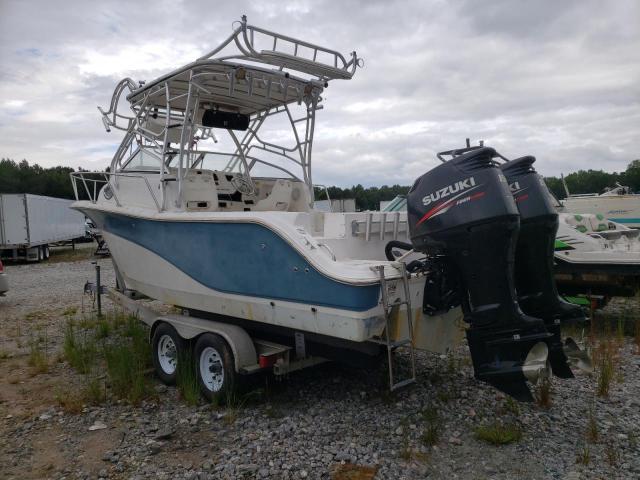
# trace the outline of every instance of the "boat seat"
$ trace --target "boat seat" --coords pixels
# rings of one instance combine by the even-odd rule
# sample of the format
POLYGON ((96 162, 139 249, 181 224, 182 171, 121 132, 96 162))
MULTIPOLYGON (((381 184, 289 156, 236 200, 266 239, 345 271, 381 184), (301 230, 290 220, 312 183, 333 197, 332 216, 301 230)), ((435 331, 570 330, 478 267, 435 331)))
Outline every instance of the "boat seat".
POLYGON ((213 211, 218 209, 218 199, 216 186, 212 172, 207 170, 192 170, 185 176, 184 187, 184 199, 187 210, 192 211, 213 211))
POLYGON ((287 211, 291 202, 292 192, 292 182, 288 180, 278 179, 275 182, 271 191, 266 198, 258 201, 253 209, 255 211, 287 211))
POLYGON ((600 232, 609 230, 607 223, 603 216, 600 214, 574 214, 566 217, 566 223, 574 227, 574 228, 582 233, 595 232, 600 232))

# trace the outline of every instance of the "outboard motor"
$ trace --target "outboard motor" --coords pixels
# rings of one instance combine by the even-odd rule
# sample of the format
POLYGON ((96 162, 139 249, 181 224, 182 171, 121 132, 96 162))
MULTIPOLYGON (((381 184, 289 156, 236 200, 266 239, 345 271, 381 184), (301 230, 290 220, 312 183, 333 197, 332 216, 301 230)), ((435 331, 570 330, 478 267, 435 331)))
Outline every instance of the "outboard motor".
POLYGON ((562 378, 570 378, 574 376, 568 364, 562 343, 560 328, 561 322, 584 322, 586 319, 582 309, 561 299, 556 288, 553 269, 554 247, 555 239, 558 228, 558 215, 551 202, 551 195, 543 180, 534 169, 535 157, 526 156, 503 163, 499 166, 506 177, 520 214, 520 233, 518 237, 515 256, 515 280, 519 306, 526 314, 543 319, 547 329, 553 336, 549 344, 549 358, 553 373, 562 378))
POLYGON ((466 322, 470 325, 466 332, 476 377, 521 400, 533 400, 525 380, 534 380, 547 369, 548 343, 551 337, 542 320, 525 315, 518 306, 513 275, 515 251, 519 227, 519 214, 508 184, 500 169, 493 160, 497 155, 493 148, 476 147, 443 163, 416 180, 408 195, 408 216, 411 240, 414 250, 424 252, 431 259, 429 273, 433 272, 437 285, 426 281, 424 312, 432 315, 453 306, 443 303, 439 305, 429 304, 429 299, 438 297, 437 292, 456 289, 466 322))

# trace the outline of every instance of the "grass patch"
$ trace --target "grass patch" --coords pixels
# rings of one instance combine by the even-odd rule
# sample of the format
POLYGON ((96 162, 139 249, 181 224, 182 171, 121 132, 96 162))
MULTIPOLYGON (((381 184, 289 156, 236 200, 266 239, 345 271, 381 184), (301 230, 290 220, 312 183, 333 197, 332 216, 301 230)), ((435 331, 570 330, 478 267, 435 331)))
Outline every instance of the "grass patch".
POLYGON ((107 338, 110 334, 112 329, 111 325, 105 316, 97 321, 95 331, 95 339, 99 340, 107 338))
POLYGON ((55 394, 55 399, 58 404, 66 413, 77 414, 81 412, 84 407, 84 400, 83 396, 78 393, 74 392, 63 391, 58 389, 55 394))
POLYGON ((194 365, 191 349, 187 348, 186 351, 181 351, 178 360, 176 374, 176 385, 183 400, 188 404, 194 406, 198 404, 200 399, 200 391, 195 364, 194 365))
POLYGON ((431 446, 437 444, 440 438, 441 428, 441 424, 438 412, 436 408, 431 406, 424 409, 421 414, 425 424, 425 428, 420 438, 424 445, 431 446))
POLYGON ((106 400, 106 386, 102 380, 99 377, 95 376, 88 380, 83 393, 83 396, 87 404, 98 405, 102 403, 106 400))
POLYGON ((95 364, 97 355, 97 347, 94 337, 86 331, 80 332, 71 320, 66 323, 63 347, 64 356, 71 366, 80 373, 85 374, 89 373, 95 364))
POLYGON ((149 395, 150 391, 147 373, 151 366, 151 358, 146 327, 134 317, 118 312, 107 312, 101 319, 93 316, 83 318, 76 323, 69 318, 66 326, 63 347, 64 357, 75 370, 82 374, 86 375, 83 389, 76 399, 72 399, 71 403, 99 404, 105 401, 108 393, 116 397, 135 404, 149 395), (92 373, 92 372, 106 372, 106 378, 92 373))
POLYGON ((503 445, 519 441, 522 437, 522 432, 519 426, 515 424, 502 424, 495 422, 489 425, 477 427, 474 431, 475 437, 480 440, 484 441, 493 445, 503 445))
POLYGON ((520 416, 521 412, 520 406, 518 402, 514 398, 510 396, 506 396, 503 407, 504 413, 509 413, 517 417, 520 416))
POLYGON ((47 373, 49 370, 49 363, 47 353, 47 342, 46 329, 43 337, 33 338, 29 341, 29 355, 28 364, 31 368, 31 374, 36 375, 42 373, 47 373))
POLYGON ((47 263, 54 264, 52 263, 72 262, 86 260, 93 258, 93 248, 84 248, 80 247, 75 249, 71 248, 61 249, 50 249, 50 256, 47 263))
POLYGON ((608 464, 612 467, 616 467, 620 461, 620 453, 616 447, 616 446, 611 443, 607 443, 604 451, 606 460, 608 464))
POLYGON ((611 384, 615 376, 615 358, 612 346, 610 342, 603 342, 604 346, 598 362, 597 387, 597 396, 606 397, 609 395, 611 384))
POLYGON ((588 446, 584 446, 581 450, 579 450, 576 456, 576 464, 580 464, 586 466, 590 465, 591 457, 590 450, 588 446))
POLYGON ((599 436, 599 429, 593 408, 590 408, 589 411, 585 436, 588 442, 593 443, 597 443, 599 436))
POLYGON ((149 383, 146 373, 151 365, 150 347, 146 337, 146 330, 136 318, 130 316, 124 324, 123 337, 119 338, 117 342, 105 345, 104 354, 107 372, 111 389, 115 396, 135 404, 139 402, 149 394, 149 383))
POLYGON ((545 409, 549 409, 552 405, 552 386, 550 378, 546 377, 541 378, 536 386, 536 402, 538 406, 545 409))

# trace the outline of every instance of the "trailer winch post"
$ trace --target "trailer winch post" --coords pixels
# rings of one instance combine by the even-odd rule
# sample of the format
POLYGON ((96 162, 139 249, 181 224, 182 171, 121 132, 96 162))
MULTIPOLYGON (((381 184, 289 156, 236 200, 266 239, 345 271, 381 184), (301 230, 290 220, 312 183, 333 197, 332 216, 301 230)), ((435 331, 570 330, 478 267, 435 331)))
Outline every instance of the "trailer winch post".
POLYGON ((91 262, 95 265, 96 275, 96 291, 97 309, 97 313, 98 317, 102 317, 101 308, 101 295, 102 293, 101 282, 100 265, 96 262, 91 262))

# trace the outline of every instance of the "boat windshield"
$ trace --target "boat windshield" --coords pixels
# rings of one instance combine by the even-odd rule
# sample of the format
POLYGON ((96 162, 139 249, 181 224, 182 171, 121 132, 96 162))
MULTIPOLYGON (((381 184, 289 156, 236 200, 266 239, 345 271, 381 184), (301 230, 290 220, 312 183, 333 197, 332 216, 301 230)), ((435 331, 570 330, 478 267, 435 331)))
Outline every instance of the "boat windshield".
POLYGON ((402 195, 398 195, 387 205, 381 211, 387 212, 404 211, 407 209, 407 205, 406 196, 402 195))
POLYGON ((151 147, 139 147, 121 167, 121 171, 134 172, 144 171, 145 172, 159 172, 162 164, 162 152, 151 147))

